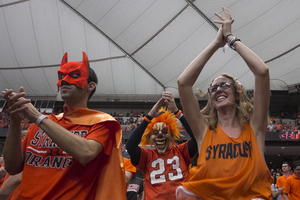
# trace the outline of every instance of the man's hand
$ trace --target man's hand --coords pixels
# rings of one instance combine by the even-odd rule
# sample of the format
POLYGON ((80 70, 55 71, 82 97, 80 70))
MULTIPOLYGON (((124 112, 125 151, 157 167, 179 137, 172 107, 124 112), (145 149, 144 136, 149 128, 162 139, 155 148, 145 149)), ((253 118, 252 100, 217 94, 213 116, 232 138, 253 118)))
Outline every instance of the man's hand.
POLYGON ((283 194, 283 191, 284 187, 280 188, 278 188, 278 192, 281 194, 283 194))
POLYGON ((7 100, 7 105, 10 117, 11 122, 20 123, 22 123, 21 122, 23 118, 23 112, 29 108, 25 105, 29 103, 30 105, 31 100, 29 99, 25 99, 24 97, 25 95, 24 88, 20 86, 19 93, 14 93, 12 89, 5 89, 5 91, 2 91, 3 97, 3 98, 7 100))
POLYGON ((10 119, 15 122, 21 123, 23 116, 21 115, 25 114, 29 120, 33 123, 35 123, 37 119, 41 114, 31 103, 31 99, 25 99, 24 97, 25 95, 24 88, 20 86, 19 93, 14 93, 12 89, 4 89, 6 90, 1 92, 4 94, 4 98, 7 100, 7 104, 10 116, 10 119))
POLYGON ((160 98, 157 102, 152 108, 149 112, 148 115, 153 118, 155 118, 159 116, 163 113, 165 112, 163 111, 159 111, 159 110, 163 104, 164 103, 164 99, 162 98, 160 98))
POLYGON ((174 97, 173 97, 171 92, 164 92, 162 96, 163 100, 164 98, 164 102, 167 106, 169 111, 170 110, 172 113, 176 113, 174 112, 178 111, 178 109, 175 102, 174 97))

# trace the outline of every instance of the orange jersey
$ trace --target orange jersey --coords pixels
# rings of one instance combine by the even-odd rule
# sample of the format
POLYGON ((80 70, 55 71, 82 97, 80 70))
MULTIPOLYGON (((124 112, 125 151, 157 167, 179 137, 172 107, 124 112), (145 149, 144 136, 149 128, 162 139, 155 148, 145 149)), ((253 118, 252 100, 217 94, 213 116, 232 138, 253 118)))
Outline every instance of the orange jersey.
POLYGON ((132 176, 133 178, 136 173, 136 167, 133 166, 130 159, 128 158, 124 158, 123 156, 124 166, 125 171, 129 171, 132 172, 133 175, 132 176))
POLYGON ((252 198, 256 198, 271 199, 271 185, 273 180, 269 171, 260 153, 253 130, 250 124, 246 124, 244 129, 240 133, 239 137, 235 138, 229 137, 218 124, 215 132, 208 129, 203 140, 197 163, 197 167, 192 168, 190 172, 190 181, 183 184, 186 188, 202 198, 206 200, 224 199, 239 200, 248 200, 252 198))
POLYGON ((154 199, 159 200, 172 199, 176 199, 175 192, 176 188, 179 184, 188 180, 189 170, 189 165, 191 162, 191 158, 189 157, 188 146, 188 142, 170 148, 163 154, 159 154, 157 150, 152 150, 141 148, 141 155, 139 165, 136 167, 143 172, 145 180, 145 200, 152 200, 154 199))
MULTIPOLYGON (((129 158, 125 158, 123 157, 124 166, 124 170, 127 171, 131 172, 132 174, 132 178, 135 176, 136 172, 136 167, 133 166, 130 159, 129 158)), ((127 185, 126 183, 126 188, 127 188, 129 183, 127 185)))
MULTIPOLYGON (((288 177, 284 176, 279 177, 276 181, 276 186, 277 188, 281 188, 284 187, 285 182, 288 177)), ((281 193, 281 198, 284 199, 283 195, 281 193)))
POLYGON ((285 184, 284 183, 284 188, 283 193, 288 194, 289 199, 292 200, 299 200, 300 198, 300 178, 298 178, 294 173, 293 175, 287 178, 285 184))
MULTIPOLYGON (((48 117, 50 119, 79 137, 95 140, 103 145, 103 151, 93 160, 84 166, 77 161, 56 145, 48 135, 41 129, 34 124, 29 129, 23 141, 23 150, 25 157, 22 180, 17 190, 19 192, 13 192, 9 199, 89 199, 95 199, 101 186, 107 188, 112 187, 111 182, 101 183, 101 179, 105 178, 107 172, 112 171, 110 175, 114 174, 118 174, 118 171, 122 172, 123 160, 112 166, 108 166, 113 159, 117 160, 117 149, 121 150, 117 141, 120 141, 120 126, 112 117, 107 114, 79 107, 65 107, 65 112, 63 115, 57 116, 52 115, 48 117)), ((119 199, 126 199, 126 191, 123 173, 117 177, 109 177, 114 180, 116 185, 121 184, 120 190, 125 193, 119 199)), ((108 190, 113 196, 115 191, 108 190)), ((111 197, 106 195, 105 197, 111 197)))

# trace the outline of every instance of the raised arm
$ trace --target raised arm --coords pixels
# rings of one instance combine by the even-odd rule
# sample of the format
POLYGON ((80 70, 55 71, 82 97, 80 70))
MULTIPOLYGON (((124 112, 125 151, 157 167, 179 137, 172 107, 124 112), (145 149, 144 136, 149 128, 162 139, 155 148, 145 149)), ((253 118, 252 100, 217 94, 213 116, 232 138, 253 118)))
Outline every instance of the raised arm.
MULTIPOLYGON (((191 159, 193 157, 196 155, 198 149, 197 144, 197 142, 189 125, 184 115, 181 113, 177 118, 179 119, 181 123, 184 127, 191 138, 188 142, 189 155, 191 159)), ((163 95, 164 100, 165 98, 165 102, 168 107, 168 109, 176 115, 177 114, 179 114, 179 110, 176 105, 174 98, 170 92, 164 92, 163 95)))
POLYGON ((22 146, 21 126, 22 116, 22 112, 28 108, 24 104, 30 103, 30 100, 24 99, 25 93, 22 91, 16 94, 6 90, 2 92, 4 97, 7 101, 7 106, 9 111, 10 119, 10 124, 7 135, 3 152, 3 156, 5 161, 6 171, 12 175, 17 174, 23 171, 24 153, 23 155, 22 146))
MULTIPOLYGON (((143 134, 145 130, 148 125, 148 122, 145 120, 143 120, 139 126, 135 129, 128 140, 126 144, 126 148, 130 156, 131 160, 131 161, 134 165, 138 165, 140 161, 141 151, 140 147, 138 146, 141 140, 143 134)), ((149 121, 153 120, 151 119, 157 117, 164 112, 159 112, 159 110, 163 103, 164 103, 164 99, 162 97, 152 108, 146 117, 147 119, 148 117, 149 121)))
MULTIPOLYGON (((242 43, 237 42, 235 49, 239 55, 243 58, 247 65, 254 75, 255 79, 254 98, 254 106, 250 121, 251 126, 254 130, 260 150, 262 156, 264 159, 265 135, 267 124, 268 115, 270 95, 270 89, 269 70, 265 63, 251 50, 242 43)), ((220 20, 213 22, 217 23, 222 24, 223 30, 223 35, 224 39, 227 35, 227 41, 234 37, 231 32, 231 17, 228 10, 226 8, 222 8, 225 15, 223 18, 220 14, 216 14, 220 20)))
POLYGON ((217 50, 221 47, 225 45, 225 42, 222 37, 222 26, 218 32, 216 37, 214 41, 210 43, 208 47, 201 52, 188 66, 183 72, 180 76, 177 81, 181 104, 183 108, 186 118, 191 129, 197 141, 199 151, 201 147, 202 140, 208 127, 207 123, 204 117, 200 112, 200 109, 197 98, 194 93, 192 88, 197 79, 206 63, 217 50))
MULTIPOLYGON (((42 120, 39 126, 59 147, 65 151, 71 156, 77 160, 84 165, 88 163, 92 160, 103 150, 103 146, 98 142, 94 140, 89 140, 75 135, 66 129, 51 120, 47 118, 42 120)), ((13 170, 13 174, 21 172, 23 167, 23 155, 21 141, 21 127, 19 119, 14 119, 17 117, 14 117, 12 121, 6 142, 4 154, 6 160, 5 161, 8 171, 15 167, 15 170, 13 170)), ((20 87, 19 93, 15 94, 12 90, 4 90, 4 97, 8 102, 9 109, 10 115, 17 116, 23 113, 27 116, 30 121, 34 123, 42 114, 36 110, 36 108, 29 102, 31 101, 22 97, 25 95, 23 87, 20 87)))
POLYGON ((255 78, 254 99, 254 105, 252 114, 250 120, 251 126, 253 127, 260 150, 262 156, 264 157, 265 138, 266 128, 268 124, 267 119, 268 119, 268 115, 270 96, 270 89, 269 70, 263 61, 252 51, 247 47, 241 43, 236 46, 237 51, 245 61, 250 69, 253 73, 255 78))

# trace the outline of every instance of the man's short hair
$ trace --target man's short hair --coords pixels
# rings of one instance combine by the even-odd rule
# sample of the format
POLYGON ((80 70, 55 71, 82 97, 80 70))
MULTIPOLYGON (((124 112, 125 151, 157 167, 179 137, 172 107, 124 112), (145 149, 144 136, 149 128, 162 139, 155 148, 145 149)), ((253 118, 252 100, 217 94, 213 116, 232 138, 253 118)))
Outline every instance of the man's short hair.
POLYGON ((300 166, 300 160, 296 160, 293 164, 293 169, 294 169, 299 166, 300 166))
MULTIPOLYGON (((87 81, 88 83, 93 82, 97 83, 96 84, 96 85, 98 84, 98 80, 97 76, 95 72, 92 68, 89 67, 89 76, 87 81)), ((92 97, 96 90, 96 86, 95 88, 90 94, 88 100, 92 97)))
POLYGON ((290 167, 291 167, 289 163, 285 161, 286 162, 281 163, 283 164, 287 164, 289 168, 290 167))

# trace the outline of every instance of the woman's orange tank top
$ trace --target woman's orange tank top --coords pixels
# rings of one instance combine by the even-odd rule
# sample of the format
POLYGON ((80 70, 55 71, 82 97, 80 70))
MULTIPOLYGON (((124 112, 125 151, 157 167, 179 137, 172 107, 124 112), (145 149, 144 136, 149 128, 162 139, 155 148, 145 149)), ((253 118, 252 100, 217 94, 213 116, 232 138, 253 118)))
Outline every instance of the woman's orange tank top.
POLYGON ((217 125, 216 132, 208 129, 203 140, 197 163, 197 167, 192 168, 190 172, 190 181, 183 184, 186 188, 206 200, 217 200, 221 199, 240 200, 247 200, 256 198, 267 199, 271 199, 271 186, 273 179, 260 153, 258 145, 251 125, 248 122, 244 127, 239 136, 236 138, 229 137, 222 129, 219 124, 217 125))

